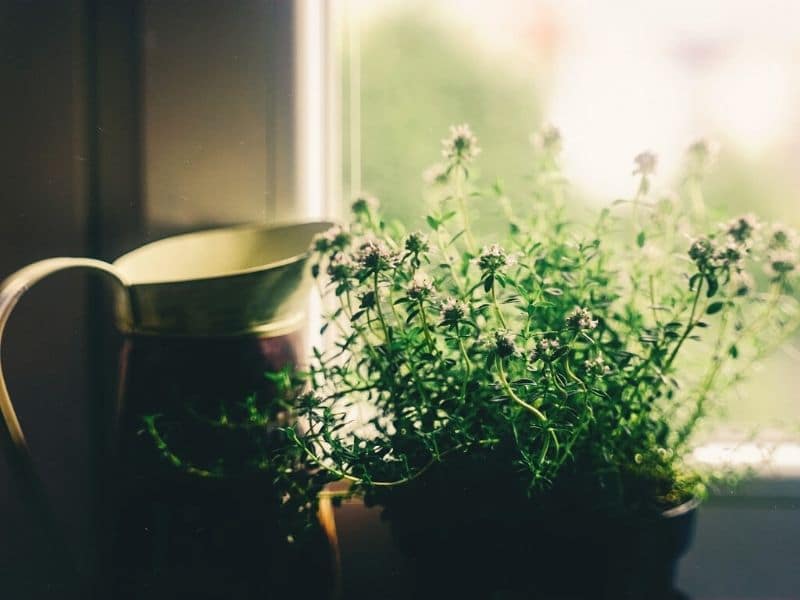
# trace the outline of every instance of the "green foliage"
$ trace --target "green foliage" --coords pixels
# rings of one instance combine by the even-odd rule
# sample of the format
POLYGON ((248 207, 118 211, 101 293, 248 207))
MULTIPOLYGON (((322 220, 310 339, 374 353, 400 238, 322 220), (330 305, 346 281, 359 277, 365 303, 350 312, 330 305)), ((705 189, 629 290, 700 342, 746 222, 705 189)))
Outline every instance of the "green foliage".
POLYGON ((293 541, 314 530, 318 492, 330 478, 327 473, 311 467, 303 450, 288 440, 282 430, 295 419, 293 402, 299 392, 301 381, 297 379, 294 367, 288 366, 280 371, 266 374, 272 393, 252 393, 237 402, 197 402, 196 397, 170 403, 163 413, 143 415, 140 435, 148 442, 153 454, 142 453, 141 460, 155 459, 148 468, 165 471, 170 477, 187 477, 191 479, 245 480, 273 490, 274 506, 263 506, 265 512, 272 511, 277 515, 282 534, 293 541))
POLYGON ((708 400, 739 380, 748 369, 798 326, 798 308, 788 291, 796 274, 796 236, 782 227, 765 228, 748 215, 723 225, 708 226, 701 205, 699 168, 686 177, 692 184, 684 196, 654 197, 649 182, 657 161, 649 152, 636 157, 638 181, 634 195, 601 212, 590 226, 566 220, 564 209, 569 191, 559 170, 560 134, 550 126, 536 136, 527 212, 516 214, 503 202, 504 233, 478 244, 470 224, 482 209, 493 214, 504 192, 499 181, 485 188, 471 177, 478 142, 467 126, 458 126, 443 143, 447 164, 429 183, 438 205, 426 216, 430 234, 408 233, 382 220, 375 199, 357 201, 353 224, 326 232, 316 243, 318 261, 314 270, 330 311, 324 328, 333 338, 331 345, 316 351, 307 377, 312 389, 299 400, 304 429, 289 428, 289 435, 310 460, 378 498, 434 469, 439 473, 469 456, 497 466, 530 494, 561 488, 574 480, 617 507, 671 504, 696 491, 699 480, 687 463, 691 437, 708 410, 708 400), (690 344, 704 348, 703 360, 681 360, 690 344))

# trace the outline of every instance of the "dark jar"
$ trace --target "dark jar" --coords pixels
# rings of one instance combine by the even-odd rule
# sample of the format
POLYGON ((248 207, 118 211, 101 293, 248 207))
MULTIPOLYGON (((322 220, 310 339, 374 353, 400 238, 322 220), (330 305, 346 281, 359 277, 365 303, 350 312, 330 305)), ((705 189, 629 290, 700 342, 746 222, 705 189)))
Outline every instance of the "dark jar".
POLYGON ((310 504, 299 514, 296 507, 312 500, 316 492, 311 475, 302 469, 290 474, 275 472, 273 461, 285 448, 286 438, 278 429, 281 417, 274 385, 263 374, 295 364, 303 345, 299 332, 267 338, 254 336, 198 339, 138 336, 127 339, 122 352, 122 394, 119 414, 117 456, 111 458, 107 486, 109 512, 104 517, 110 550, 103 571, 108 573, 109 598, 267 599, 287 595, 297 598, 325 598, 330 585, 331 549, 310 504), (287 518, 287 506, 296 510, 287 518), (294 496, 287 502, 289 485, 294 496))

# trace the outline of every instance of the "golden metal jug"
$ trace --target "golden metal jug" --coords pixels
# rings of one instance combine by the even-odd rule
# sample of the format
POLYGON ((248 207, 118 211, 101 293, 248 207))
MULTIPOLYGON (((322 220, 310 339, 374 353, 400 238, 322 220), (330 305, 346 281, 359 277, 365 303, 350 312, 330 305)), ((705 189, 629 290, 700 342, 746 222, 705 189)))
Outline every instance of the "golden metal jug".
MULTIPOLYGON (((188 379, 193 370, 201 373, 199 386, 210 385, 213 394, 229 385, 236 390, 243 386, 239 379, 261 377, 264 368, 276 369, 298 358, 297 339, 307 324, 306 311, 310 274, 306 264, 312 239, 332 226, 330 222, 310 222, 276 227, 257 225, 229 227, 176 236, 153 242, 122 256, 112 264, 85 258, 52 258, 22 268, 0 284, 0 346, 5 326, 17 301, 34 283, 58 271, 77 268, 99 271, 114 283, 114 313, 117 328, 127 336, 121 359, 121 393, 149 410, 168 396, 153 386, 164 386, 168 377, 188 379), (221 363, 228 369, 227 379, 207 374, 221 363)), ((5 425, 4 436, 11 466, 18 475, 28 499, 55 538, 59 530, 38 477, 24 435, 8 393, 0 363, 0 407, 5 425)), ((249 483, 238 482, 240 488, 245 496, 249 483)), ((128 425, 127 440, 135 437, 128 425)))

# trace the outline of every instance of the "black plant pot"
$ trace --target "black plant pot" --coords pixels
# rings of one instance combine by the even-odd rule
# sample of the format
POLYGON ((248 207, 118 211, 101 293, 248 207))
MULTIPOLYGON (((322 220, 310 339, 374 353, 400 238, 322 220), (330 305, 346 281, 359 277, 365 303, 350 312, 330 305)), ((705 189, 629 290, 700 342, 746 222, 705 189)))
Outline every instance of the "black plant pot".
POLYGON ((570 499, 530 499, 498 485, 457 486, 437 478, 428 486, 423 483, 397 492, 385 499, 383 516, 389 523, 394 541, 411 565, 414 592, 410 596, 421 600, 447 598, 560 600, 652 600, 682 598, 672 587, 678 561, 691 542, 698 502, 694 499, 665 511, 619 511, 615 513, 597 507, 591 495, 570 499))
POLYGON ((393 536, 413 566, 415 599, 460 598, 490 598, 558 600, 598 599, 619 600, 671 599, 680 597, 673 587, 676 564, 691 542, 697 502, 689 501, 652 519, 577 515, 573 513, 539 515, 535 517, 520 515, 517 520, 495 515, 477 506, 471 519, 443 518, 435 524, 422 517, 415 525, 405 521, 392 523, 393 536))

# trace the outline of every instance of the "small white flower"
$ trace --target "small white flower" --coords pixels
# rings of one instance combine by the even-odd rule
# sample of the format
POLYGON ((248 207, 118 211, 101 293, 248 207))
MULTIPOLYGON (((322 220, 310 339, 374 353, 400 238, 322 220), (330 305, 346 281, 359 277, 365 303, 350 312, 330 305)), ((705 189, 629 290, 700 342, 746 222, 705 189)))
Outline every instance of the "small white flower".
POLYGON ((513 266, 517 261, 517 253, 508 254, 499 244, 494 243, 483 247, 479 256, 476 261, 480 269, 485 272, 494 272, 506 266, 513 266))
POLYGON ((409 234, 405 239, 404 246, 406 250, 414 254, 425 252, 429 249, 429 244, 427 236, 420 232, 416 231, 409 234))
POLYGON ((701 138, 692 143, 687 150, 690 170, 697 175, 702 175, 707 173, 717 162, 720 150, 720 146, 717 141, 701 138))
POLYGON ((775 278, 784 276, 796 269, 798 260, 796 251, 781 249, 770 252, 767 258, 766 273, 775 278))
POLYGON ((634 159, 635 166, 634 175, 638 174, 645 177, 651 175, 655 172, 657 165, 657 155, 650 151, 644 151, 637 155, 634 159))
POLYGON ((446 139, 442 140, 442 154, 444 158, 451 162, 464 163, 469 163, 479 154, 481 150, 478 146, 478 141, 467 123, 450 127, 450 137, 446 139))
POLYGON ((370 274, 390 269, 397 265, 398 258, 388 247, 383 241, 372 238, 367 238, 361 245, 356 256, 356 260, 360 268, 370 274))
POLYGON ((550 350, 556 350, 560 348, 560 343, 558 339, 553 338, 549 339, 545 338, 539 341, 539 348, 543 350, 549 349, 550 350))
POLYGON ((442 323, 451 324, 456 324, 467 316, 468 308, 467 304, 452 297, 448 297, 441 303, 440 310, 442 321, 442 323))
POLYGON ((602 355, 598 355, 596 358, 584 360, 584 366, 587 372, 600 377, 608 374, 611 372, 611 368, 606 364, 602 355))
POLYGON ((406 289, 407 296, 415 300, 421 300, 431 295, 435 290, 432 279, 426 274, 422 272, 416 272, 412 280, 408 285, 406 289))
POLYGON ((518 351, 514 337, 514 336, 511 332, 504 330, 497 330, 494 334, 494 347, 496 352, 499 357, 504 358, 518 353, 518 351))
POLYGON ((755 215, 750 213, 733 219, 724 226, 726 234, 734 241, 738 243, 743 244, 750 242, 754 233, 761 227, 755 215))
POLYGON ((586 331, 595 329, 598 325, 598 321, 594 319, 592 313, 587 309, 581 307, 577 307, 566 317, 566 323, 571 329, 586 331))
POLYGON ((796 250, 800 245, 800 240, 796 231, 781 224, 773 224, 770 229, 767 245, 770 250, 796 250))
POLYGON ((334 225, 324 232, 316 235, 311 242, 314 249, 320 252, 325 252, 332 249, 341 250, 345 248, 350 242, 351 238, 351 234, 340 226, 334 225))
POLYGON ((749 253, 750 249, 750 242, 741 243, 736 241, 730 237, 727 243, 716 251, 712 264, 715 266, 720 266, 740 268, 741 263, 749 253))
POLYGON ((530 141, 533 146, 537 151, 555 155, 561 151, 562 145, 562 136, 560 130, 552 124, 546 123, 538 131, 531 134, 530 141))
POLYGON ((352 212, 357 215, 364 215, 377 210, 380 204, 377 198, 368 194, 363 194, 354 201, 351 207, 352 212))
POLYGON ((334 282, 344 282, 355 276, 356 269, 358 265, 349 254, 337 253, 331 260, 328 266, 327 272, 328 274, 334 282))
POLYGON ((706 237, 700 237, 694 239, 691 244, 688 252, 689 256, 697 265, 702 267, 710 262, 716 254, 716 249, 712 240, 706 237))
POLYGON ((546 361, 550 360, 561 347, 560 342, 554 338, 543 338, 538 342, 529 355, 530 362, 534 362, 540 358, 546 361))
POLYGON ((423 180, 426 184, 430 185, 443 184, 447 182, 448 177, 447 166, 441 163, 435 163, 426 169, 423 173, 423 180))
POLYGON ((730 279, 730 284, 735 294, 739 296, 744 296, 751 292, 755 287, 755 282, 753 277, 748 272, 743 269, 736 269, 731 272, 730 279))

